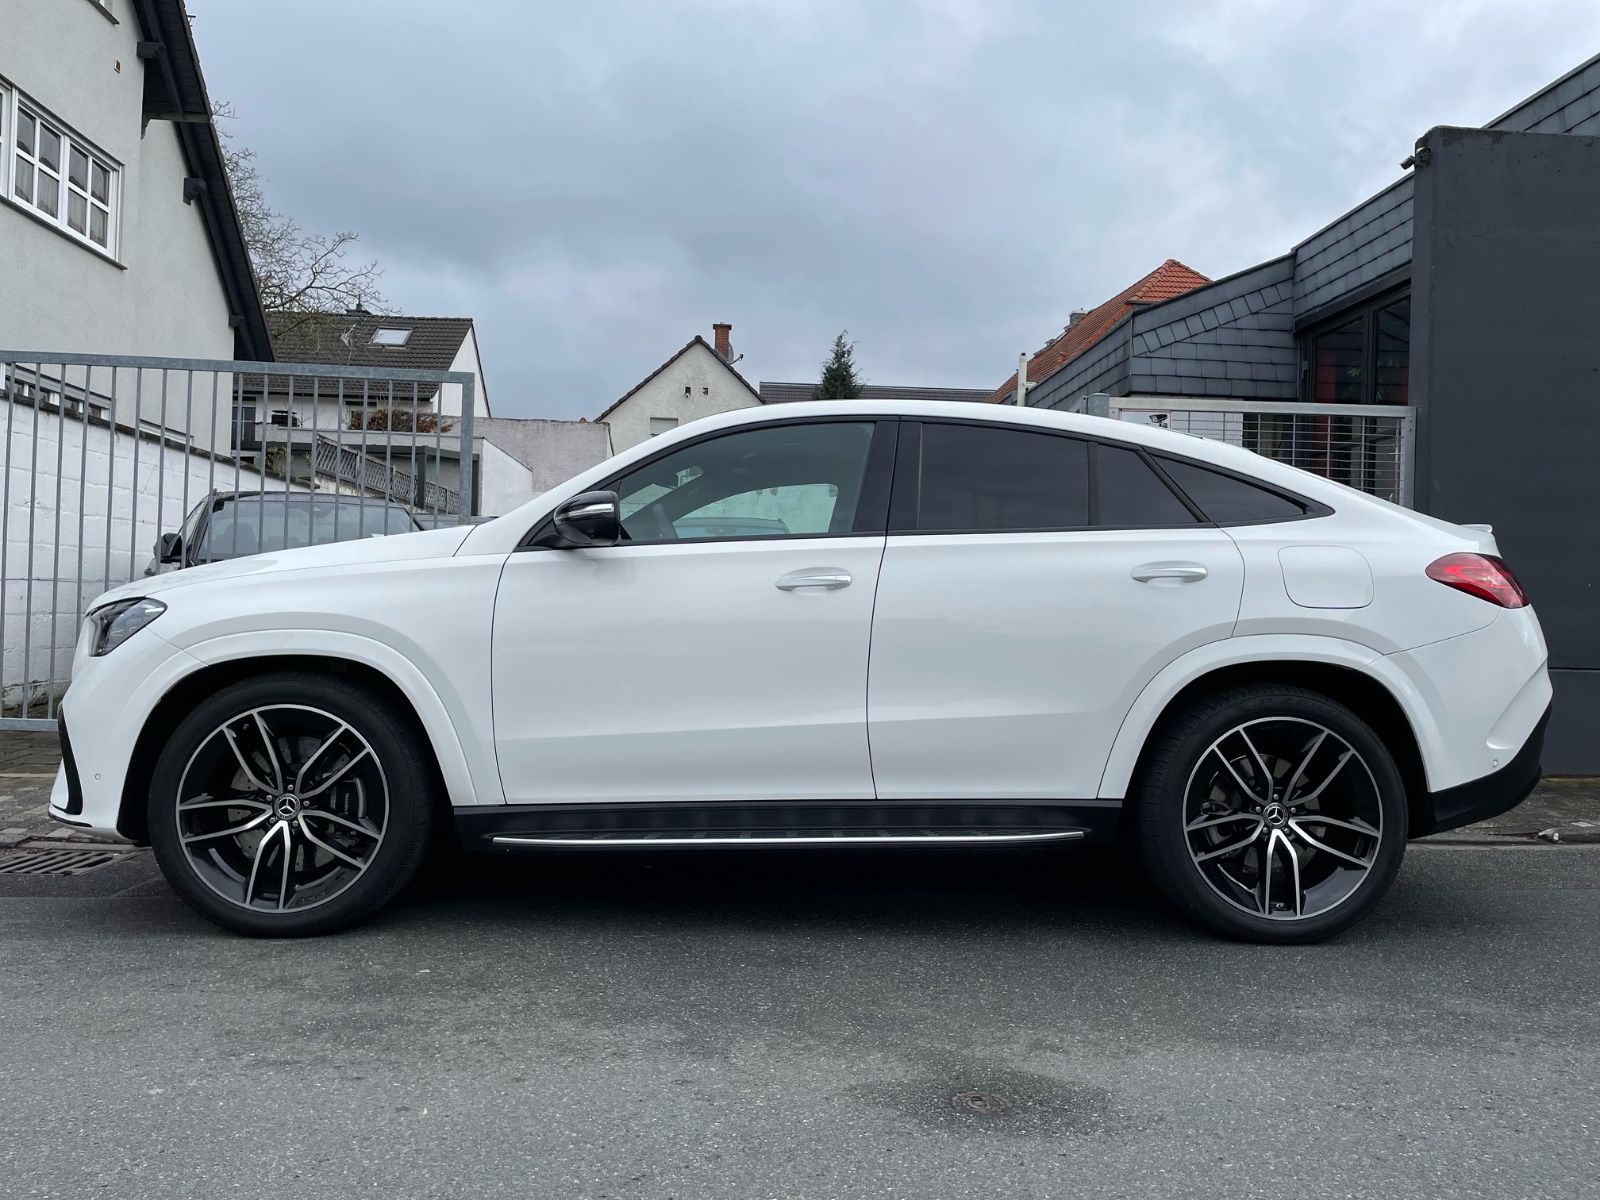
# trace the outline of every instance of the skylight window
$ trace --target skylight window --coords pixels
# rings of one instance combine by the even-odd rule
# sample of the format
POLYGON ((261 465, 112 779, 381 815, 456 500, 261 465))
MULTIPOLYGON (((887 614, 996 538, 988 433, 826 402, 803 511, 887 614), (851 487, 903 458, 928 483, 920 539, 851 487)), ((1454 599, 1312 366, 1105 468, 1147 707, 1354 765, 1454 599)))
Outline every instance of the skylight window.
POLYGON ((411 334, 411 329, 385 328, 376 329, 371 340, 372 345, 399 347, 406 345, 411 334))

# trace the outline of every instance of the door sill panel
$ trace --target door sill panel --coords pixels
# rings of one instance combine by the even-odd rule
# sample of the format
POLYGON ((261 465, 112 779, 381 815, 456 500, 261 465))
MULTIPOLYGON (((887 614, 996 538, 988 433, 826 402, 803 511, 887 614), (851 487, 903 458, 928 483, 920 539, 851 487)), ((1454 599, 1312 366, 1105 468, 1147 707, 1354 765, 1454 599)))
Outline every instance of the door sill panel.
POLYGON ((1080 829, 1014 831, 953 831, 897 832, 888 830, 872 832, 798 832, 726 834, 672 834, 616 835, 602 832, 535 836, 523 835, 501 835, 491 838, 495 846, 551 847, 589 849, 661 847, 883 846, 888 845, 974 845, 1021 844, 1084 839, 1087 831, 1080 829))
POLYGON ((1101 844, 1112 840, 1120 813, 1120 800, 1029 800, 910 800, 694 802, 674 803, 589 803, 483 806, 453 810, 456 828, 463 846, 505 851, 523 848, 627 848, 809 846, 904 846, 1023 845, 1037 843, 1101 844))

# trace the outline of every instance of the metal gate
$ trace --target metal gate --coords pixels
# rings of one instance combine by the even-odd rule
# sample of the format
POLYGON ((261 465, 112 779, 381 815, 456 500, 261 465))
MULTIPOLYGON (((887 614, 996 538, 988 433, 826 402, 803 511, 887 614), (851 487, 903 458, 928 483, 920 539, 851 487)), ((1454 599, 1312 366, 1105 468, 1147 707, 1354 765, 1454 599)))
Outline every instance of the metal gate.
POLYGON ((1226 442, 1411 508, 1416 410, 1406 406, 1304 403, 1174 397, 1114 397, 1095 393, 1081 398, 1074 407, 1076 411, 1160 427, 1226 442))
POLYGON ((476 514, 473 374, 462 372, 0 350, 0 398, 5 402, 0 487, 0 728, 50 729, 68 679, 74 645, 85 609, 100 592, 140 577, 249 553, 455 523, 476 514))

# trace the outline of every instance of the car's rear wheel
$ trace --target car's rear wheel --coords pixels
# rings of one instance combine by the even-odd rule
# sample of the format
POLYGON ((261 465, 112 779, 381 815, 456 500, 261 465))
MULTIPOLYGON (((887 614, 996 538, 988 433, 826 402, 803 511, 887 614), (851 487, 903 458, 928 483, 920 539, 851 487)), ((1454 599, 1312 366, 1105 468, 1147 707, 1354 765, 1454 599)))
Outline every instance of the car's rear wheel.
POLYGON ((420 733, 388 701, 349 681, 330 675, 283 673, 260 676, 222 689, 181 720, 157 761, 149 799, 149 829, 155 855, 172 887, 196 910, 222 926, 250 935, 291 936, 331 932, 359 920, 393 897, 414 874, 428 847, 434 809, 433 776, 420 733))
POLYGON ((1390 886, 1403 858, 1407 817, 1404 786, 1391 754, 1371 727, 1345 706, 1310 690, 1274 684, 1235 688, 1197 702, 1159 733, 1143 770, 1136 799, 1139 842, 1152 879, 1181 912, 1221 933, 1261 942, 1300 943, 1320 940, 1347 928, 1372 908, 1390 886))

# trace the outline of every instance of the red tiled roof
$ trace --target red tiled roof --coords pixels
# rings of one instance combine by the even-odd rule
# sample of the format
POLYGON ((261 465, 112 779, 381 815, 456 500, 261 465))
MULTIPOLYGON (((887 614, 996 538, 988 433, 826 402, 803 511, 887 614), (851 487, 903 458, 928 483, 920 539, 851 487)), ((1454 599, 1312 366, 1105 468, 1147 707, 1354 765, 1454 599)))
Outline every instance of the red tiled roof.
MULTIPOLYGON (((1172 299, 1213 281, 1174 258, 1169 260, 1116 296, 1089 311, 1034 355, 1028 362, 1029 386, 1037 384, 1063 367, 1096 344, 1135 307, 1172 299)), ((1016 376, 1014 372, 1003 385, 988 397, 989 403, 999 403, 1016 390, 1016 376)))

